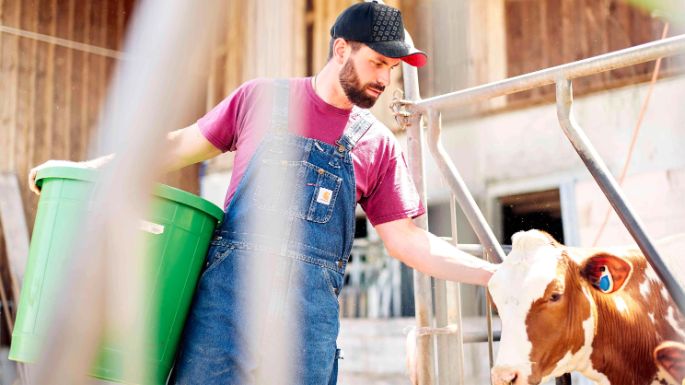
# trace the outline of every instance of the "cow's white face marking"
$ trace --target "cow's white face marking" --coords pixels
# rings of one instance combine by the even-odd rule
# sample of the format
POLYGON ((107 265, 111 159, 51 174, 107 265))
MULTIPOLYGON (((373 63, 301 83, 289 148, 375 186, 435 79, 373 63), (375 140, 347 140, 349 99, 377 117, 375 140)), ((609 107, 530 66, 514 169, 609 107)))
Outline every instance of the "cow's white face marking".
POLYGON ((650 289, 651 284, 649 279, 645 279, 639 286, 639 289, 642 296, 644 298, 649 301, 649 297, 650 289))
POLYGON ((543 296, 547 287, 556 277, 558 263, 561 259, 561 250, 552 245, 549 238, 539 231, 532 230, 527 232, 519 232, 512 237, 513 243, 513 249, 493 276, 488 285, 489 290, 498 309, 503 326, 499 350, 495 365, 517 367, 522 377, 527 378, 532 372, 530 357, 532 349, 532 344, 528 337, 526 325, 526 318, 533 302, 543 296))
POLYGON ((617 311, 624 314, 628 312, 628 306, 625 301, 624 298, 618 295, 614 295, 613 298, 615 306, 617 311))

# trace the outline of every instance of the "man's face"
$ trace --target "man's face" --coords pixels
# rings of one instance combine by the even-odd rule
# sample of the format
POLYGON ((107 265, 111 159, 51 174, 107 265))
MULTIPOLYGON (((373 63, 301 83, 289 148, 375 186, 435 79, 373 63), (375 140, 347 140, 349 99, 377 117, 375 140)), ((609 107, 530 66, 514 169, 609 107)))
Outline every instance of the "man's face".
POLYGON ((371 108, 383 92, 390 81, 390 74, 391 70, 399 65, 400 60, 384 56, 374 51, 367 46, 364 45, 357 50, 351 53, 341 70, 339 76, 340 83, 348 99, 355 105, 362 108, 371 108))

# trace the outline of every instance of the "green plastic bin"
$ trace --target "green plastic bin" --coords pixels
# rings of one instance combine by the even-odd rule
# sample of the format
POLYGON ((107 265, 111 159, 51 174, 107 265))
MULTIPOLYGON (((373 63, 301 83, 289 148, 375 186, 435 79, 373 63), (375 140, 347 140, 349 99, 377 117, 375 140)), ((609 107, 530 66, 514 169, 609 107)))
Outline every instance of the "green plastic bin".
MULTIPOLYGON (((140 222, 146 238, 145 292, 140 294, 143 301, 143 313, 136 317, 136 328, 148 327, 150 331, 143 342, 144 350, 140 356, 144 359, 147 376, 123 371, 123 360, 132 353, 132 349, 107 333, 91 371, 94 377, 116 382, 143 384, 164 384, 170 371, 194 291, 214 229, 223 217, 223 211, 215 205, 195 195, 164 185, 158 185, 153 198, 151 214, 140 222)), ((51 312, 59 297, 69 295, 58 291, 72 242, 78 242, 79 221, 94 210, 91 200, 97 174, 95 170, 63 167, 41 169, 37 176, 37 184, 42 187, 30 248, 29 256, 9 356, 12 360, 28 363, 36 361, 46 337, 51 312)))

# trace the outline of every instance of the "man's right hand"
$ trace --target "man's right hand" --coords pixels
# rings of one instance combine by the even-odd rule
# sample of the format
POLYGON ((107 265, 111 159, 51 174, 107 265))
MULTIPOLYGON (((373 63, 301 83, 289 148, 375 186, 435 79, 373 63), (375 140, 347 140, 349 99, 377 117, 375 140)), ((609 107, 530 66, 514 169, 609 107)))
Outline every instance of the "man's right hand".
MULTIPOLYGON (((165 172, 177 170, 192 164, 206 160, 221 154, 221 150, 215 147, 201 132, 199 126, 195 123, 185 128, 170 132, 167 136, 168 143, 163 151, 163 169, 165 172)), ((99 168, 112 160, 116 156, 113 154, 108 155, 83 162, 77 162, 61 160, 50 160, 34 168, 29 172, 28 179, 28 185, 30 190, 36 194, 40 195, 40 189, 36 184, 36 174, 43 168, 56 166, 86 168, 93 169, 99 168)))
POLYGON ((45 168, 52 167, 63 167, 86 168, 94 168, 87 162, 78 162, 63 160, 50 160, 38 166, 31 169, 28 175, 28 186, 31 191, 40 196, 40 188, 36 184, 36 179, 37 173, 41 170, 45 168))

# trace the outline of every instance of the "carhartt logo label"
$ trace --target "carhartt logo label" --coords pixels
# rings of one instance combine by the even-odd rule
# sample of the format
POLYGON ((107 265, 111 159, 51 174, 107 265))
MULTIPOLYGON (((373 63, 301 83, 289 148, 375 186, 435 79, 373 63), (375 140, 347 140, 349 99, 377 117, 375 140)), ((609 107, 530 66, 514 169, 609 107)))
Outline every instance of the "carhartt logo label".
POLYGON ((324 188, 320 188, 318 194, 317 198, 317 202, 322 204, 329 205, 332 197, 332 191, 328 189, 324 188))

